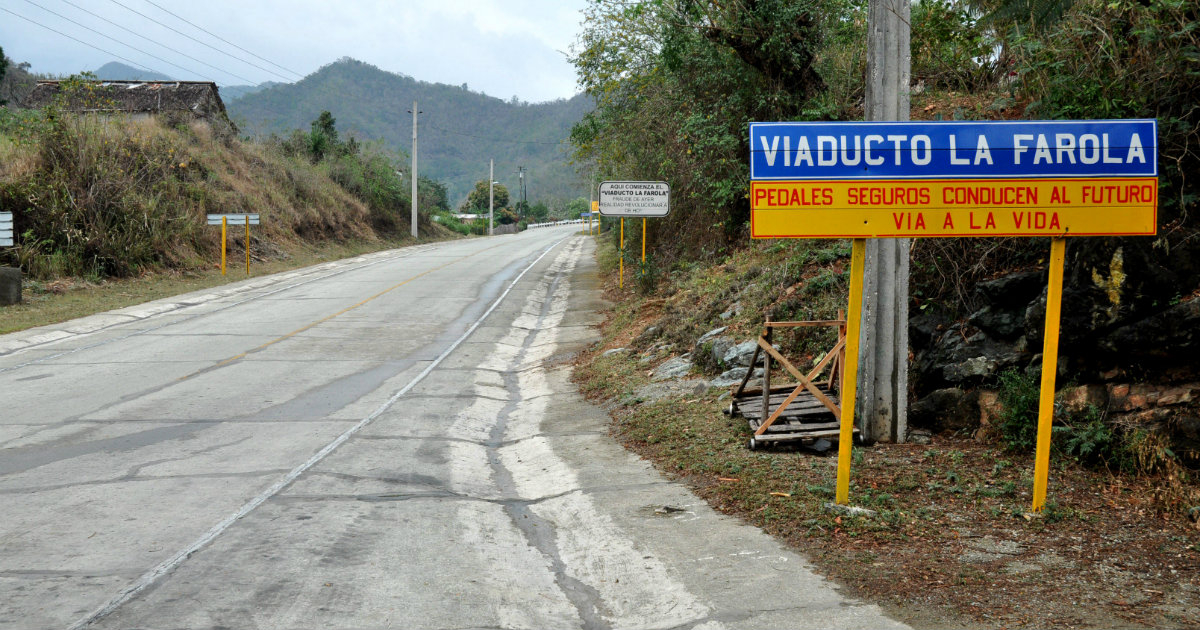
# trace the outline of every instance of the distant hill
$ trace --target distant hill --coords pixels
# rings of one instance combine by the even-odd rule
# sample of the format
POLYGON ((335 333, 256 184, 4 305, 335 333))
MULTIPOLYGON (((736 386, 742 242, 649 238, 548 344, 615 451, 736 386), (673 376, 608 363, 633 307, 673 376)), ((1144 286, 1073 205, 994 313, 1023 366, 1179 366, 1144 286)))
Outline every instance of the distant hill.
POLYGON ((247 95, 252 94, 276 85, 282 85, 278 82, 268 81, 261 84, 255 85, 238 85, 220 86, 219 91, 223 101, 227 105, 231 102, 247 95))
POLYGON ((169 76, 145 70, 139 69, 117 62, 108 62, 93 72, 98 78, 104 80, 132 80, 155 81, 168 81, 173 79, 169 76))
POLYGON ((591 100, 581 94, 571 99, 535 104, 505 101, 458 86, 422 82, 408 76, 391 73, 356 60, 344 59, 324 67, 297 83, 276 85, 227 103, 229 114, 245 133, 286 133, 293 129, 307 130, 324 109, 334 115, 339 131, 367 140, 381 139, 387 148, 407 153, 411 150, 412 116, 408 111, 415 99, 419 105, 419 173, 446 183, 451 201, 456 204, 465 198, 475 182, 488 178, 488 159, 496 159, 496 180, 507 186, 515 198, 519 198, 517 166, 526 166, 529 202, 587 196, 588 189, 568 163, 570 127, 592 109, 591 100))

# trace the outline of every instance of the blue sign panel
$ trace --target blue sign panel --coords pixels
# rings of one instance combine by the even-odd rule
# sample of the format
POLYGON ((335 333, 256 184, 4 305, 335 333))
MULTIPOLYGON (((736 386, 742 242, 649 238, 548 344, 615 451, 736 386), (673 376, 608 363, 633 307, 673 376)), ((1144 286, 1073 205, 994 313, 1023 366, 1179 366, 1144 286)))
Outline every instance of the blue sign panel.
POLYGON ((822 180, 952 178, 1139 177, 1157 177, 1157 131, 1154 119, 1081 121, 861 122, 847 123, 797 122, 750 123, 751 180, 822 180))

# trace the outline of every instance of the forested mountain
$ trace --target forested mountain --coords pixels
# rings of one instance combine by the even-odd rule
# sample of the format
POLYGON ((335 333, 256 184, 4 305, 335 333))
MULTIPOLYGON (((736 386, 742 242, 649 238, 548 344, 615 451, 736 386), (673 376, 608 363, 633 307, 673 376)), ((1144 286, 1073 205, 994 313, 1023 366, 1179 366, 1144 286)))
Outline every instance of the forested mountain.
POLYGON ((495 178, 519 196, 517 166, 525 166, 529 201, 587 196, 587 187, 569 163, 569 129, 591 109, 591 100, 584 96, 537 104, 503 100, 470 90, 466 84, 455 86, 419 81, 411 77, 387 72, 357 60, 343 59, 322 68, 297 83, 277 85, 226 104, 231 117, 245 133, 285 133, 293 129, 307 129, 322 111, 330 111, 337 121, 337 128, 368 142, 380 138, 389 150, 411 151, 412 126, 411 105, 416 99, 420 113, 418 152, 420 173, 446 183, 452 204, 463 201, 476 181, 488 178, 488 159, 496 160, 495 178))
POLYGON ((93 72, 97 78, 105 80, 132 80, 155 81, 169 81, 172 77, 155 72, 139 69, 117 62, 108 62, 93 72))

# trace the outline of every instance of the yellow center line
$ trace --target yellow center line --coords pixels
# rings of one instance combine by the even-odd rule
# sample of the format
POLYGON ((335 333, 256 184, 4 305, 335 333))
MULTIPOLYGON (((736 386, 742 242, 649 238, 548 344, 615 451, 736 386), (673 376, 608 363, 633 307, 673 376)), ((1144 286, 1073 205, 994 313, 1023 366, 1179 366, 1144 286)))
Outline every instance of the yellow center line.
POLYGON ((178 378, 177 381, 186 380, 198 374, 223 367, 244 358, 250 354, 260 351, 280 342, 291 338, 314 327, 360 307, 386 294, 434 272, 440 270, 476 255, 501 246, 494 245, 429 269, 375 294, 355 304, 322 318, 305 325, 297 329, 263 344, 234 356, 223 360, 209 367, 178 378))

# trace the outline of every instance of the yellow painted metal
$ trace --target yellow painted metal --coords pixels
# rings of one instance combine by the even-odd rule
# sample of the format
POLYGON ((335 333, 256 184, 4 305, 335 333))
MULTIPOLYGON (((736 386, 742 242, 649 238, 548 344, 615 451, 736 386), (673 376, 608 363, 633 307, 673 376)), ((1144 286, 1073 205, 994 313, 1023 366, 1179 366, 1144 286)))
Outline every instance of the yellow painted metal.
POLYGON ((624 248, 624 217, 622 217, 620 221, 619 269, 619 288, 623 288, 623 270, 624 248))
POLYGON ((245 226, 245 240, 246 262, 246 275, 250 276, 250 223, 248 217, 245 226))
POLYGON ((1049 463, 1053 417, 1061 311, 1062 286, 1065 262, 1065 238, 1054 238, 1051 242, 1050 262, 1042 366, 1042 371, 1037 434, 1032 511, 1041 512, 1045 504, 1048 483, 1049 463))
POLYGON ((647 219, 643 217, 642 224, 642 249, 641 262, 644 264, 646 260, 646 233, 647 219))
POLYGON ((845 364, 840 392, 841 400, 841 408, 836 495, 835 499, 837 504, 846 505, 848 498, 857 382, 857 377, 866 243, 865 239, 853 239, 852 248, 849 305, 846 317, 847 323, 847 334, 845 348, 845 364))
POLYGON ((751 183, 751 234, 753 238, 808 238, 1057 236, 1118 235, 1151 235, 1156 233, 1158 178, 1088 179, 1002 180, 818 181, 756 181, 751 183))
POLYGON ((221 272, 222 276, 226 275, 227 235, 227 217, 222 215, 221 246, 221 272))

